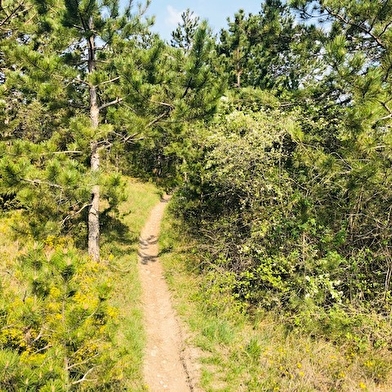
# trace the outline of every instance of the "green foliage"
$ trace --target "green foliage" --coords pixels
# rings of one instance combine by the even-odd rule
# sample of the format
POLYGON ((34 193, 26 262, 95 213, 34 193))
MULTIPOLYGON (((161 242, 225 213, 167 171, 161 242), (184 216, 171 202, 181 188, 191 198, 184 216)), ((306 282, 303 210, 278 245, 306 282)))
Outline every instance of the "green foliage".
MULTIPOLYGON (((104 215, 110 211, 114 212, 124 196, 119 174, 110 175, 115 171, 109 161, 111 145, 131 140, 135 129, 139 128, 140 119, 129 106, 117 108, 121 100, 129 99, 126 86, 139 77, 141 72, 134 74, 137 67, 132 67, 131 81, 124 72, 127 60, 123 60, 124 50, 134 51, 133 64, 137 63, 143 55, 159 57, 158 45, 142 54, 141 40, 148 36, 148 23, 141 23, 142 8, 139 13, 132 14, 130 8, 124 9, 123 15, 119 11, 120 4, 115 0, 106 2, 50 2, 42 1, 24 4, 31 7, 31 23, 13 23, 26 16, 17 7, 9 19, 13 21, 9 33, 2 38, 2 47, 6 60, 2 66, 2 82, 1 97, 5 107, 4 120, 1 131, 0 191, 2 195, 13 194, 18 207, 23 208, 24 218, 18 225, 17 230, 41 240, 49 235, 73 233, 76 240, 85 236, 87 212, 90 207, 92 186, 102 186, 104 215), (101 163, 105 170, 92 173, 90 160, 94 143, 99 143, 98 153, 106 158, 101 163), (93 125, 90 113, 92 106, 91 95, 93 89, 96 94, 96 104, 98 111, 98 126, 93 125), (99 38, 104 43, 101 48, 92 47, 99 38), (136 123, 128 126, 127 121, 136 123)), ((138 103, 135 99, 131 105, 138 108, 138 103)), ((143 118, 143 127, 150 120, 143 118)), ((156 68, 148 70, 152 76, 156 68)), ((150 81, 149 86, 160 81, 150 81)), ((146 58, 146 64, 152 65, 146 58)))
MULTIPOLYGON (((344 124, 329 124, 325 118, 302 119, 303 110, 293 111, 288 115, 278 109, 279 103, 258 92, 247 91, 226 98, 220 114, 210 129, 195 128, 193 132, 193 150, 188 151, 185 169, 189 176, 177 195, 178 210, 195 235, 202 238, 206 270, 210 270, 209 266, 217 266, 230 273, 233 280, 227 286, 236 298, 244 301, 252 307, 270 309, 277 307, 295 311, 305 303, 325 308, 365 300, 382 311, 389 302, 388 297, 390 283, 387 244, 390 239, 386 225, 390 201, 389 176, 380 154, 372 151, 371 159, 361 160, 358 155, 369 156, 370 151, 361 147, 363 140, 359 140, 353 145, 344 140, 346 129, 344 124), (324 131, 327 135, 333 128, 341 132, 329 141, 322 138, 324 131), (242 96, 247 97, 246 102, 238 98, 242 96), (383 189, 379 194, 375 189, 383 189)), ((341 112, 331 110, 327 115, 341 116, 341 112)), ((309 113, 315 107, 307 107, 309 113)))
POLYGON ((118 214, 109 210, 102 221, 105 226, 102 235, 102 256, 105 261, 101 263, 92 262, 86 255, 74 248, 72 238, 49 235, 43 242, 32 244, 27 236, 21 241, 10 226, 20 219, 21 211, 7 211, 0 219, 0 254, 1 258, 0 273, 3 278, 0 287, 0 390, 15 391, 23 390, 46 391, 56 390, 89 391, 93 390, 112 391, 125 390, 140 391, 145 390, 142 375, 142 368, 144 337, 140 304, 140 286, 137 278, 136 263, 140 232, 151 209, 159 200, 160 195, 154 184, 145 184, 129 179, 124 184, 118 178, 110 180, 110 185, 124 189, 130 197, 126 202, 120 202, 118 214))
POLYGON ((188 128, 198 121, 210 122, 217 110, 220 98, 224 93, 226 77, 222 70, 216 55, 214 42, 211 36, 211 32, 206 22, 201 22, 195 30, 189 47, 186 51, 179 47, 164 47, 161 41, 159 52, 149 49, 145 51, 141 68, 145 70, 142 75, 146 79, 153 78, 155 83, 144 90, 139 87, 134 88, 135 99, 139 99, 143 103, 140 107, 140 127, 135 129, 136 143, 126 147, 130 162, 130 173, 147 178, 153 178, 161 185, 171 189, 178 185, 182 180, 181 165, 187 152, 188 144, 188 128))
MULTIPOLYGON (((59 144, 53 139, 49 142, 37 144, 26 141, 16 141, 6 149, 0 164, 0 188, 2 193, 13 192, 19 206, 23 208, 23 214, 25 218, 20 224, 18 230, 42 239, 49 235, 66 231, 72 228, 76 229, 80 223, 80 216, 76 213, 88 199, 90 194, 89 190, 91 177, 86 175, 86 167, 75 158, 81 155, 77 152, 58 152, 59 144)), ((61 136, 57 134, 54 136, 59 138, 61 143, 61 136)))
MULTIPOLYGON (((251 391, 265 390, 298 391, 341 391, 364 390, 379 391, 388 390, 392 378, 390 352, 391 332, 389 319, 366 309, 361 309, 358 305, 354 307, 338 305, 323 310, 311 301, 302 301, 293 314, 276 307, 270 311, 248 307, 232 292, 236 279, 235 272, 225 271, 222 267, 223 260, 219 259, 220 265, 216 265, 213 260, 204 257, 207 247, 205 242, 199 251, 197 241, 185 233, 181 222, 168 215, 164 221, 160 243, 162 250, 161 260, 165 267, 165 274, 171 287, 173 300, 181 317, 191 330, 190 341, 197 346, 201 365, 201 386, 206 390, 238 391, 243 389, 251 391)), ((328 262, 332 265, 339 262, 336 255, 331 255, 328 262)))
POLYGON ((313 26, 306 26, 295 20, 288 7, 279 0, 268 0, 262 3, 260 12, 256 15, 246 15, 243 9, 236 13, 233 21, 229 20, 229 28, 221 31, 218 47, 218 53, 222 55, 226 71, 230 76, 230 85, 237 87, 257 87, 277 91, 281 94, 287 91, 297 90, 310 82, 313 77, 322 72, 322 65, 317 58, 320 48, 321 33, 313 26))
MULTIPOLYGON (((143 7, 133 14, 131 4, 121 11, 119 1, 20 1, 18 6, 6 0, 0 6, 0 202, 2 210, 20 209, 12 218, 17 233, 43 240, 71 233, 77 245, 85 237, 87 212, 91 204, 91 191, 99 186, 103 200, 104 254, 109 260, 124 255, 139 233, 130 234, 119 218, 119 206, 126 197, 121 172, 154 179, 167 188, 179 187, 175 202, 184 227, 201 242, 199 271, 204 279, 200 297, 208 314, 231 316, 274 309, 287 312, 289 327, 314 336, 327 336, 335 344, 346 344, 349 351, 366 354, 359 368, 374 385, 388 380, 389 369, 383 353, 371 351, 388 345, 382 317, 389 317, 391 298, 391 158, 391 11, 389 1, 291 0, 301 17, 317 16, 326 29, 300 23, 281 0, 265 0, 257 16, 238 11, 216 45, 206 22, 193 21, 190 11, 183 14, 183 23, 173 34, 173 47, 149 31, 151 21, 143 19, 143 7), (381 318, 372 324, 369 309, 377 311, 381 318), (112 243, 118 235, 125 244, 115 248, 112 243), (92 170, 92 155, 101 170, 92 170), (225 90, 226 79, 234 89, 225 90), (362 327, 371 324, 371 334, 362 327)), ((0 316, 7 327, 0 329, 2 349, 0 362, 8 371, 4 388, 27 382, 44 390, 68 385, 98 373, 102 388, 109 388, 94 359, 97 352, 112 358, 104 349, 110 339, 106 284, 83 283, 80 270, 88 278, 93 273, 74 250, 64 254, 48 245, 27 253, 1 293, 4 311, 0 316), (65 320, 60 328, 52 318, 59 313, 65 320), (93 360, 77 362, 77 353, 93 360), (21 306, 11 315, 10 302, 21 306), (85 295, 85 308, 75 299, 85 295), (94 332, 102 327, 103 336, 98 339, 94 332), (39 366, 42 370, 44 381, 37 376, 39 366), (66 367, 57 357, 71 361, 66 367)), ((303 371, 292 365, 273 374, 282 381, 243 376, 242 385, 255 390, 279 388, 287 390, 292 376, 297 379, 300 390, 315 390, 319 384, 301 381, 303 371)), ((203 326, 203 338, 227 345, 234 341, 233 328, 224 321, 203 326)), ((259 341, 250 339, 244 349, 232 354, 258 368, 258 357, 269 359, 259 341)), ((341 372, 332 365, 333 375, 327 390, 344 390, 341 372)), ((275 363, 284 364, 286 359, 282 353, 275 363)))
POLYGON ((20 256, 13 275, 3 281, 1 296, 0 369, 6 374, 0 381, 1 387, 7 390, 48 390, 56 385, 56 390, 90 390, 95 387, 101 390, 110 390, 120 385, 121 369, 117 368, 112 338, 116 323, 117 311, 108 304, 112 284, 105 278, 105 267, 88 260, 70 247, 66 249, 49 245, 50 239, 47 246, 37 245, 20 256))
POLYGON ((189 8, 181 14, 182 22, 178 24, 177 28, 171 33, 172 37, 171 42, 171 46, 181 48, 188 52, 192 46, 193 41, 200 19, 200 18, 193 13, 189 8))

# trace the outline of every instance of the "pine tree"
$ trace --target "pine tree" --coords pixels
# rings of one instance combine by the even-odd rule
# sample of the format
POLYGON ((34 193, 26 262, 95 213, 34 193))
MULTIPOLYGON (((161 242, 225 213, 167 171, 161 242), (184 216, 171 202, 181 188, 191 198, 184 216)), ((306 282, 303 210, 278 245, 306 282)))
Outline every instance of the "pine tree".
POLYGON ((105 275, 105 266, 94 263, 71 247, 56 250, 50 244, 27 249, 14 266, 15 273, 19 276, 17 285, 12 277, 3 282, 5 290, 0 292, 0 304, 2 315, 0 337, 0 389, 9 391, 25 389, 34 390, 62 391, 67 390, 89 390, 95 387, 104 390, 121 389, 121 372, 114 359, 116 348, 111 339, 117 312, 108 303, 110 283, 105 275))
POLYGON ((149 120, 143 138, 139 140, 135 146, 130 148, 129 157, 132 161, 131 167, 136 171, 137 175, 153 177, 161 184, 169 189, 178 186, 186 175, 180 171, 189 142, 188 133, 193 124, 199 121, 209 122, 215 113, 226 86, 226 76, 221 68, 215 48, 215 43, 207 23, 203 21, 198 26, 187 50, 181 47, 164 46, 160 55, 156 60, 157 51, 151 51, 149 56, 144 57, 145 61, 142 66, 144 80, 151 80, 154 84, 149 86, 150 96, 141 95, 131 98, 129 104, 139 98, 143 100, 145 106, 139 106, 149 120))
POLYGON ((181 14, 182 22, 178 24, 177 28, 171 33, 172 38, 170 42, 173 47, 183 48, 186 52, 190 49, 198 26, 200 22, 200 17, 196 16, 189 8, 181 14))
MULTIPOLYGON (((132 1, 128 5, 121 15, 119 1, 115 0, 102 2, 97 1, 79 2, 65 0, 65 10, 61 22, 62 27, 59 32, 69 31, 69 39, 63 50, 66 65, 78 73, 72 82, 73 93, 77 93, 81 102, 88 110, 90 121, 91 131, 89 143, 90 147, 90 168, 92 176, 95 177, 99 174, 101 150, 108 144, 108 133, 112 132, 112 126, 104 125, 106 121, 106 114, 110 111, 110 107, 117 105, 124 99, 121 87, 123 80, 121 55, 123 51, 132 50, 132 46, 138 46, 136 42, 139 37, 143 38, 147 26, 141 22, 142 8, 137 15, 132 15, 132 1)), ((99 260, 99 253, 100 223, 99 219, 100 187, 98 181, 92 187, 88 218, 88 250, 93 259, 99 260)), ((137 74, 132 76, 137 79, 137 74)))
MULTIPOLYGON (((62 194, 62 199, 57 200, 58 206, 64 203, 64 187, 59 183, 59 165, 63 165, 73 171, 69 173, 64 185, 73 187, 87 172, 83 168, 83 155, 88 152, 90 164, 90 173, 84 183, 78 196, 69 196, 75 200, 65 203, 74 211, 62 217, 62 222, 67 222, 74 212, 79 213, 88 207, 89 253, 95 261, 99 259, 99 228, 100 170, 100 155, 105 147, 109 146, 116 132, 108 122, 111 107, 117 105, 123 100, 124 86, 132 81, 125 80, 124 70, 123 51, 131 50, 139 45, 136 41, 147 32, 147 24, 141 23, 142 8, 136 16, 131 13, 132 2, 121 15, 119 1, 104 2, 46 1, 37 1, 34 30, 22 32, 26 38, 26 44, 9 45, 7 51, 8 58, 19 68, 6 70, 7 79, 6 84, 8 91, 14 91, 27 103, 51 116, 45 135, 40 135, 38 129, 33 131, 40 121, 29 113, 27 120, 32 123, 22 127, 22 134, 17 131, 26 120, 16 113, 12 129, 13 135, 23 140, 13 142, 14 147, 29 140, 30 142, 45 141, 45 148, 53 154, 62 152, 63 162, 57 158, 51 163, 47 160, 45 170, 50 171, 45 175, 50 177, 51 181, 38 178, 30 179, 20 173, 19 169, 12 170, 8 163, 4 162, 3 172, 9 172, 8 179, 3 185, 8 188, 11 180, 21 190, 21 183, 29 183, 37 187, 43 185, 62 194), (91 201, 86 200, 86 187, 89 182, 91 187, 91 201), (53 118, 58 119, 56 128, 53 118), (30 139, 26 132, 32 133, 30 139), (76 162, 72 154, 76 153, 76 162), (28 91, 30 98, 26 101, 28 91)), ((34 153, 39 155, 44 152, 37 147, 34 153)), ((39 215, 40 211, 35 208, 35 215, 39 215)), ((18 168, 23 163, 17 162, 18 168)), ((35 197, 30 193, 30 200, 35 197)))
MULTIPOLYGON (((324 59, 329 71, 323 77, 319 86, 319 99, 308 106, 318 113, 331 113, 319 123, 314 117, 311 122, 313 130, 309 132, 308 142, 316 146, 318 159, 309 151, 310 160, 306 164, 311 174, 314 162, 321 161, 329 165, 319 165, 311 194, 313 201, 318 199, 318 212, 329 225, 345 232, 346 242, 341 251, 349 259, 348 270, 360 263, 361 267, 355 274, 365 274, 367 283, 360 286, 359 295, 369 298, 379 298, 388 292, 391 282, 391 253, 387 245, 391 238, 389 229, 391 221, 389 212, 392 198, 390 168, 392 149, 390 131, 392 117, 390 107, 391 98, 391 35, 392 9, 389 1, 319 1, 315 2, 297 0, 290 2, 307 19, 316 18, 326 26, 324 53, 324 59), (324 173, 326 180, 322 189, 317 189, 316 183, 320 183, 319 173, 324 173), (320 145, 328 147, 320 154, 320 145), (366 296, 364 286, 371 288, 366 296), (324 143, 327 138, 334 143, 324 143)), ((352 298, 357 291, 348 285, 352 298)))
POLYGON ((226 57, 226 70, 231 76, 231 85, 237 87, 256 87, 279 91, 296 90, 303 86, 310 78, 310 73, 321 72, 315 65, 319 48, 318 41, 318 33, 314 26, 305 26, 296 22, 288 7, 279 0, 267 0, 263 5, 258 15, 247 14, 242 10, 235 14, 234 20, 229 22, 229 28, 221 31, 218 52, 226 57))
POLYGON ((207 25, 203 23, 195 33, 192 46, 186 54, 182 49, 168 47, 156 36, 149 32, 149 21, 142 22, 143 8, 133 15, 132 3, 121 13, 118 1, 37 1, 32 29, 24 32, 27 41, 6 47, 9 63, 17 65, 6 68, 5 96, 9 108, 12 94, 16 94, 29 110, 29 114, 13 109, 9 143, 3 143, 2 147, 7 154, 0 164, 1 178, 0 184, 3 189, 12 190, 30 215, 28 223, 34 234, 43 237, 49 234, 59 233, 59 229, 75 230, 75 223, 83 224, 81 219, 88 209, 88 250, 93 259, 99 260, 99 200, 102 195, 109 201, 108 211, 119 202, 121 189, 119 175, 104 172, 110 164, 110 150, 123 155, 124 145, 137 141, 152 148, 152 156, 159 161, 162 148, 168 151, 181 139, 185 123, 214 113, 224 85, 216 78, 213 45, 207 25))

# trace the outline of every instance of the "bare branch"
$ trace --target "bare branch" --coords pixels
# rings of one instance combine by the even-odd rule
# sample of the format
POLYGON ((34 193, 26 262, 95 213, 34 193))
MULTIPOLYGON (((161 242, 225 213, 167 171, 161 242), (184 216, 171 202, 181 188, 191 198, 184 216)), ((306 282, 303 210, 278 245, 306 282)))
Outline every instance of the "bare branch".
POLYGON ((380 101, 378 102, 387 110, 390 115, 392 115, 392 110, 388 107, 387 103, 380 101))
POLYGON ((97 86, 101 86, 103 85, 112 83, 121 79, 120 78, 119 76, 117 77, 116 77, 110 80, 108 80, 98 84, 97 86))
POLYGON ((127 136, 125 136, 117 132, 113 132, 114 135, 121 138, 121 141, 126 143, 130 141, 130 140, 135 138, 135 137, 141 133, 137 132, 127 136))
POLYGON ((122 98, 116 98, 114 101, 108 102, 102 105, 97 109, 100 110, 101 110, 107 107, 115 105, 119 103, 124 99, 122 98))
POLYGON ((61 222, 61 226, 65 226, 63 225, 69 220, 75 216, 79 215, 83 210, 91 205, 91 203, 86 203, 78 210, 66 216, 61 222))
POLYGON ((76 381, 73 382, 72 385, 76 385, 85 381, 96 381, 93 379, 89 379, 87 378, 88 374, 92 372, 96 367, 92 367, 94 368, 89 369, 80 380, 76 381))
POLYGON ((159 101, 154 101, 152 100, 149 102, 153 103, 168 107, 172 110, 175 108, 173 105, 168 103, 159 101))
POLYGON ((163 113, 149 123, 147 124, 146 128, 148 128, 155 124, 156 123, 161 119, 165 117, 167 114, 167 112, 165 112, 163 113))
POLYGON ((26 179, 20 179, 23 181, 27 183, 29 183, 35 185, 47 185, 51 187, 59 189, 63 189, 63 187, 57 184, 45 181, 44 181, 37 179, 32 180, 26 179))
POLYGON ((52 347, 52 346, 53 345, 50 344, 46 345, 46 346, 35 351, 34 354, 36 354, 46 350, 52 347))
POLYGON ((92 359, 98 356, 98 354, 96 354, 83 361, 67 366, 67 370, 70 370, 74 368, 82 365, 87 363, 92 359))
POLYGON ((67 154, 82 154, 82 151, 76 150, 69 150, 65 151, 58 151, 46 153, 41 153, 40 156, 49 155, 56 154, 54 155, 67 154))
POLYGON ((388 114, 390 115, 387 115, 378 119, 377 121, 383 121, 389 119, 391 119, 392 118, 392 114, 388 114))

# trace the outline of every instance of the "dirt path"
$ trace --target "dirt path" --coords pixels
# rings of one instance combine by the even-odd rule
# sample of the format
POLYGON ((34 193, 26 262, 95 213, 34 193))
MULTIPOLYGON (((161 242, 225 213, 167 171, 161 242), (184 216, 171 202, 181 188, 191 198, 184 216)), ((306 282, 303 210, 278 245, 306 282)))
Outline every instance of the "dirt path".
POLYGON ((162 267, 158 259, 158 238, 161 220, 169 198, 165 197, 159 204, 155 206, 141 234, 139 249, 139 271, 143 293, 142 297, 144 313, 144 318, 147 337, 147 344, 144 363, 144 373, 145 381, 151 392, 167 391, 178 392, 196 391, 193 367, 192 360, 183 338, 183 334, 175 313, 172 307, 170 294, 164 277, 162 267))

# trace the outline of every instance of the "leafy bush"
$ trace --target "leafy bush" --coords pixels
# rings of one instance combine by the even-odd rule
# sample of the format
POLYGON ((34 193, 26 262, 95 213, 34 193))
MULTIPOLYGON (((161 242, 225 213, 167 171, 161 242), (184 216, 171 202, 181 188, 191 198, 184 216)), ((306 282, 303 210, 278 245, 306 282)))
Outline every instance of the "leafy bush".
MULTIPOLYGON (((203 243, 201 252, 206 270, 215 265, 235 275, 230 285, 233 295, 254 307, 272 308, 281 307, 295 311, 304 303, 312 303, 327 310, 334 306, 364 301, 383 312, 390 302, 389 295, 391 272, 389 243, 391 239, 389 210, 391 205, 390 176, 380 158, 365 150, 360 153, 368 158, 363 161, 352 155, 343 142, 334 146, 345 150, 335 153, 320 143, 317 134, 325 122, 313 121, 313 134, 302 132, 296 117, 301 115, 294 111, 291 115, 259 102, 259 111, 254 110, 255 101, 251 102, 251 108, 234 109, 229 99, 215 123, 208 128, 201 126, 193 129, 193 150, 187 151, 185 170, 187 174, 185 181, 176 196, 177 211, 190 231, 203 243)), ((354 148, 360 148, 358 139, 354 148)))

